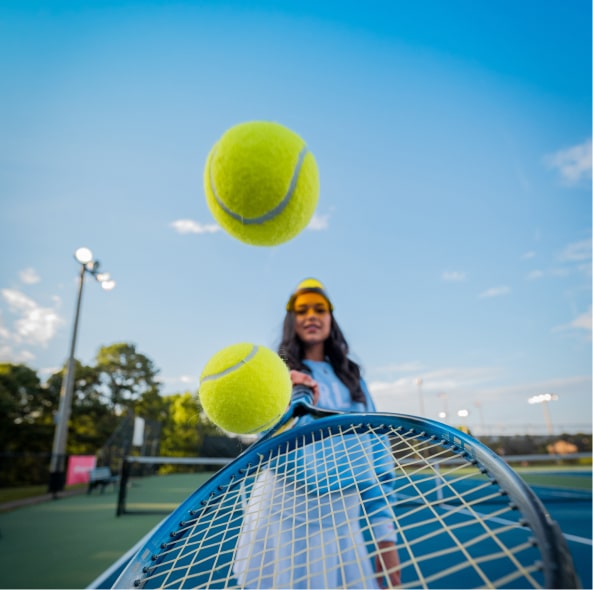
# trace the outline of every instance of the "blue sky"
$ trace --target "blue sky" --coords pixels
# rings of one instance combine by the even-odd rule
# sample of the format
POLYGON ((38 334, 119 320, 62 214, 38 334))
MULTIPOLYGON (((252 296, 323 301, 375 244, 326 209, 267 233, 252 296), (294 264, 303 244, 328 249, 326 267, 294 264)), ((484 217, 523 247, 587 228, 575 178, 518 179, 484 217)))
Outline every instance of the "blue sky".
POLYGON ((0 361, 24 362, 45 376, 67 360, 79 269, 72 253, 80 246, 90 247, 118 285, 108 293, 92 280, 85 285, 77 358, 91 364, 100 345, 131 341, 160 368, 165 392, 195 391, 202 368, 213 353, 233 342, 250 341, 276 348, 286 300, 296 283, 310 275, 324 281, 336 307, 335 313, 381 409, 436 418, 446 408, 449 422, 458 424, 457 410, 468 409, 467 424, 477 432, 545 432, 543 408, 526 403, 529 396, 552 391, 559 396, 549 407, 554 430, 591 430, 591 5, 588 0, 317 2, 35 2, 14 0, 0 3, 0 192, 0 361), (272 249, 239 243, 217 228, 205 202, 201 173, 210 147, 228 127, 249 120, 274 120, 300 133, 317 159, 322 190, 312 225, 292 241, 272 249))

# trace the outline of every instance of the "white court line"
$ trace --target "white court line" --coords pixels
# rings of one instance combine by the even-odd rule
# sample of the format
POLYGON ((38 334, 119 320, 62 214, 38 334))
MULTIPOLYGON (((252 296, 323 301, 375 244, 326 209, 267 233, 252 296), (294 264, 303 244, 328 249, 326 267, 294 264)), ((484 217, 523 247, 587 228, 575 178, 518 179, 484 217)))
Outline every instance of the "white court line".
POLYGON ((570 534, 564 533, 563 532, 563 536, 568 540, 573 542, 582 544, 590 546, 593 546, 593 541, 590 539, 570 534))

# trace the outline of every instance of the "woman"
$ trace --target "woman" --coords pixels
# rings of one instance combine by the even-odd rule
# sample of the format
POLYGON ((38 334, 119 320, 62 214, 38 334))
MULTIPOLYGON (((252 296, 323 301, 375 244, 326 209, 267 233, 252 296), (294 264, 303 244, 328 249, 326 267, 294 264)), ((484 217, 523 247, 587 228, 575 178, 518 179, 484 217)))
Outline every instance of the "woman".
MULTIPOLYGON (((331 481, 342 480, 341 490, 324 489, 322 493, 302 492, 308 484, 288 484, 283 465, 265 471, 256 481, 245 509, 244 522, 236 553, 234 570, 240 584, 248 587, 256 583, 259 587, 299 587, 299 579, 305 587, 362 587, 383 587, 387 575, 390 587, 400 585, 399 562, 395 541, 392 506, 393 496, 393 459, 385 450, 388 445, 369 442, 372 475, 368 476, 369 465, 345 477, 343 467, 335 467, 341 475, 331 481), (371 526, 375 559, 369 559, 359 521, 364 512, 371 526), (356 480, 378 482, 382 485, 368 486, 343 483, 356 480), (258 571, 258 579, 249 579, 249 571, 258 571), (299 515, 285 508, 299 505, 299 515)), ((333 306, 322 284, 315 279, 304 279, 288 300, 279 353, 289 367, 293 384, 304 384, 313 390, 315 404, 322 408, 347 412, 376 411, 357 364, 348 357, 348 345, 333 315, 333 306)), ((329 441, 319 441, 300 451, 298 456, 287 458, 287 463, 298 462, 307 479, 320 484, 313 467, 317 457, 327 456, 328 445, 340 444, 329 441)), ((306 416, 300 424, 314 419, 306 416)), ((347 448, 348 440, 342 443, 347 448)))

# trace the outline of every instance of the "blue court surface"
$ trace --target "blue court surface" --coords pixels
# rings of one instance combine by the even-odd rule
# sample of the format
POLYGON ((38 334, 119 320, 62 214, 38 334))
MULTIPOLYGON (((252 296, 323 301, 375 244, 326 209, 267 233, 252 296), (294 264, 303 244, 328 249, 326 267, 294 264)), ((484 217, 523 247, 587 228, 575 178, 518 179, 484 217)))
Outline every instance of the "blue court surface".
MULTIPOLYGON (((543 502, 551 516, 559 525, 568 543, 582 587, 587 590, 593 588, 592 571, 592 524, 593 520, 592 511, 592 499, 591 492, 579 492, 571 490, 554 489, 531 486, 543 502)), ((590 472, 585 475, 591 479, 590 472)))
MULTIPOLYGON (((558 524, 568 544, 582 588, 592 588, 592 507, 590 486, 579 489, 547 485, 543 486, 531 485, 549 513, 558 524)), ((425 532, 421 525, 413 531, 418 538, 427 537, 426 546, 417 545, 414 550, 434 556, 422 564, 422 575, 426 577, 426 586, 444 588, 466 588, 483 587, 482 582, 471 568, 461 571, 452 572, 451 577, 443 577, 441 572, 452 565, 450 556, 439 556, 438 552, 447 540, 434 534, 434 525, 429 525, 425 532), (430 584, 431 575, 438 576, 438 585, 430 584)), ((192 582, 198 586, 206 580, 217 561, 219 565, 222 557, 232 555, 234 549, 226 545, 221 536, 221 543, 215 553, 211 549, 199 557, 197 562, 207 565, 198 568, 201 572, 194 572, 196 576, 192 582)), ((422 523, 422 513, 406 507, 405 503, 395 510, 401 525, 414 525, 414 520, 422 523)), ((480 534, 479 525, 474 529, 470 527, 465 530, 463 542, 471 545, 480 534)), ((521 579, 512 580, 503 587, 514 588, 530 587, 521 579)), ((496 579, 498 574, 495 570, 502 564, 494 562, 483 567, 492 569, 492 579, 496 579)), ((487 538, 483 543, 482 550, 486 556, 494 549, 488 545, 493 542, 487 538)), ((533 578, 536 587, 543 586, 543 578, 540 572, 535 572, 533 578)), ((586 471, 572 472, 571 476, 591 479, 591 473, 586 471)), ((408 572, 404 569, 402 579, 410 579, 414 576, 413 567, 408 572)), ((232 566, 230 562, 220 572, 221 576, 226 576, 232 566)), ((399 555, 404 563, 408 557, 404 548, 399 555)), ((517 543, 521 543, 523 539, 509 539, 509 546, 517 543)), ((490 509, 494 512, 499 508, 495 502, 490 509)), ((159 581, 158 577, 153 580, 156 588, 159 581)), ((115 572, 111 573, 111 582, 114 578, 115 572)), ((513 530, 512 535, 522 534, 513 530)), ((446 517, 455 520, 456 515, 446 517)), ((566 476, 568 471, 564 470, 562 475, 566 476)), ((191 559, 197 559, 194 552, 191 559)))

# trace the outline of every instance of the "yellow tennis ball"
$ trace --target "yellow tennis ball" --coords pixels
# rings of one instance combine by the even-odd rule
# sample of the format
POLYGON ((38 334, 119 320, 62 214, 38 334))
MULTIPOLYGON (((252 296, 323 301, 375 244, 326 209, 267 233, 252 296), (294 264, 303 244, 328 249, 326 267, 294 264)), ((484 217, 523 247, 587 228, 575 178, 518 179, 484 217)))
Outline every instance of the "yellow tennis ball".
POLYGON ((263 431, 274 425, 287 409, 290 400, 292 385, 288 368, 279 356, 269 348, 249 343, 238 343, 222 349, 209 360, 204 368, 200 378, 199 396, 203 409, 210 420, 224 430, 238 434, 254 433, 263 431))
POLYGON ((271 246, 280 244, 293 238, 307 226, 315 210, 319 194, 319 181, 317 165, 314 157, 301 137, 286 127, 274 122, 254 121, 236 125, 225 132, 209 153, 204 170, 204 185, 207 203, 216 221, 232 236, 248 244, 260 246, 271 246))

